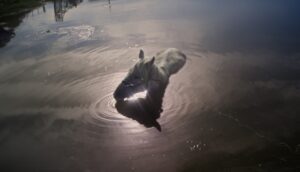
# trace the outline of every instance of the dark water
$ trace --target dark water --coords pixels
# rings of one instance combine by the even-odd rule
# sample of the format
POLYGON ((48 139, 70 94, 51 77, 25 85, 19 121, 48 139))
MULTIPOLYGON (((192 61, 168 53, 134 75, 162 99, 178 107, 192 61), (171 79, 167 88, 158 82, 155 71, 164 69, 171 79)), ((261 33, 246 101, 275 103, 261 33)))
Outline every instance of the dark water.
POLYGON ((87 172, 102 171, 296 171, 300 169, 300 126, 300 36, 299 1, 260 0, 246 1, 230 0, 226 1, 206 0, 153 0, 149 1, 127 0, 101 1, 60 0, 46 3, 42 6, 22 15, 13 14, 1 19, 0 78, 0 165, 1 171, 83 171, 87 172), (171 78, 163 99, 163 111, 158 121, 161 127, 161 133, 154 127, 148 128, 118 113, 112 94, 129 69, 138 59, 139 49, 144 49, 146 56, 152 56, 158 51, 170 47, 175 47, 183 51, 189 59, 183 69, 171 78))

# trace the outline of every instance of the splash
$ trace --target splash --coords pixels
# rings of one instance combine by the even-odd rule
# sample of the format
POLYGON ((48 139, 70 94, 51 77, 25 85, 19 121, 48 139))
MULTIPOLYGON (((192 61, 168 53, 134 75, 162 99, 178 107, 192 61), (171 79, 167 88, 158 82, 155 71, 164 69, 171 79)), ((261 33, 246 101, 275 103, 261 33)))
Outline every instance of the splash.
POLYGON ((87 25, 82 25, 78 26, 74 26, 64 27, 58 29, 58 33, 62 35, 66 35, 73 39, 78 40, 90 40, 95 30, 95 28, 91 26, 87 25))

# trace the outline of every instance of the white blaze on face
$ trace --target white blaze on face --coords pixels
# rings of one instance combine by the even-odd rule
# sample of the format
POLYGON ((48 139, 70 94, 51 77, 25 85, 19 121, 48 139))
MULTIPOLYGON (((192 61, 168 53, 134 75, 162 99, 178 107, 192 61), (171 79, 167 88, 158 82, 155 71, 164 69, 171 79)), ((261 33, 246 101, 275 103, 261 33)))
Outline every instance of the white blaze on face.
POLYGON ((134 101, 140 98, 145 99, 147 94, 147 90, 144 90, 144 91, 136 93, 129 97, 124 99, 126 101, 134 101))

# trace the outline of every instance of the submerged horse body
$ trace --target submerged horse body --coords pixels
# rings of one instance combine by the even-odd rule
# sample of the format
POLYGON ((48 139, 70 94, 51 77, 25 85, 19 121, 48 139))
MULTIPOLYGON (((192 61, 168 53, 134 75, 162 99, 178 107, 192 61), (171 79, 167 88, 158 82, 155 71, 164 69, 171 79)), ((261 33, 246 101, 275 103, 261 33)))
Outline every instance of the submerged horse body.
POLYGON ((151 100, 159 101, 159 98, 162 99, 165 90, 169 82, 170 75, 177 73, 184 65, 186 61, 186 55, 177 49, 173 48, 168 49, 164 50, 157 53, 156 56, 149 58, 145 58, 143 50, 140 50, 139 56, 139 60, 129 71, 127 75, 121 83, 117 88, 114 93, 114 98, 118 101, 122 101, 127 98, 138 92, 142 91, 147 90, 147 94, 146 98, 153 99, 151 100))

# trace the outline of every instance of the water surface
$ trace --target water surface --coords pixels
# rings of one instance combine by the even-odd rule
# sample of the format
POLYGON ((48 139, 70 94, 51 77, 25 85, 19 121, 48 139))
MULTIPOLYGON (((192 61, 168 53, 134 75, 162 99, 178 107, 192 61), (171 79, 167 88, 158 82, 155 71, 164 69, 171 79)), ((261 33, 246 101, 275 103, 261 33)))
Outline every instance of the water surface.
POLYGON ((10 20, 0 20, 2 47, 0 53, 0 168, 6 171, 224 171, 291 171, 299 169, 300 75, 299 49, 300 45, 299 2, 293 1, 265 0, 243 1, 231 0, 222 2, 214 0, 169 0, 161 1, 115 0, 111 1, 91 0, 57 0, 46 2, 41 6, 23 15, 12 15, 10 20), (172 76, 163 99, 163 111, 158 121, 161 127, 161 133, 154 127, 148 128, 132 119, 120 114, 116 109, 112 94, 131 66, 138 61, 139 50, 143 48, 146 56, 153 56, 156 52, 169 47, 175 47, 183 51, 188 57, 187 63, 176 75, 172 76))

